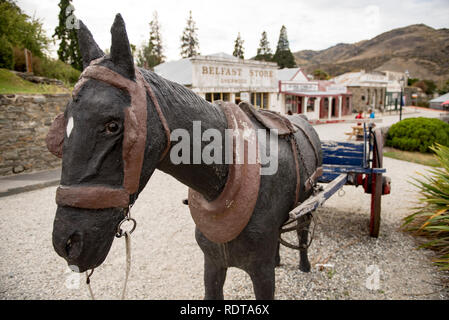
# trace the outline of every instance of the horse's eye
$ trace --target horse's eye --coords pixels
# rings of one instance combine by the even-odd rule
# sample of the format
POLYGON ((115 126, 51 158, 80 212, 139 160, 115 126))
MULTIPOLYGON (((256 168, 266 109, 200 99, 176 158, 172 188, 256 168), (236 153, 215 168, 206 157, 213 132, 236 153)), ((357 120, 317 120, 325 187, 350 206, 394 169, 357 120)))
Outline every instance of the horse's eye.
POLYGON ((113 122, 109 122, 106 126, 106 129, 107 133, 114 133, 118 132, 119 128, 119 124, 117 122, 111 121, 113 122))

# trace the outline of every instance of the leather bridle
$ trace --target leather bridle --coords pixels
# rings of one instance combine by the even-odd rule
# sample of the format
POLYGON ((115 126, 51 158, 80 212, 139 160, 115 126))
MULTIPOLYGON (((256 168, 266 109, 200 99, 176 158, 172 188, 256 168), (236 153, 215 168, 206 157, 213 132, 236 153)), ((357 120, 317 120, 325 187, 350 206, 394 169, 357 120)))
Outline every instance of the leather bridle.
MULTIPOLYGON (((170 148, 170 130, 152 88, 145 80, 140 70, 135 68, 135 82, 105 67, 98 65, 99 61, 94 61, 82 73, 78 82, 73 91, 75 97, 83 85, 90 79, 97 80, 128 92, 131 98, 131 105, 125 109, 123 145, 122 152, 124 180, 120 189, 107 186, 88 186, 78 185, 58 187, 56 194, 56 203, 60 206, 66 206, 87 209, 128 208, 133 201, 131 196, 138 192, 145 151, 147 136, 147 94, 149 95, 164 129, 167 141, 166 147, 162 154, 160 161, 166 156, 170 148)), ((62 146, 65 134, 66 118, 59 116, 54 122, 47 138, 47 147, 55 155, 62 157, 62 146)))

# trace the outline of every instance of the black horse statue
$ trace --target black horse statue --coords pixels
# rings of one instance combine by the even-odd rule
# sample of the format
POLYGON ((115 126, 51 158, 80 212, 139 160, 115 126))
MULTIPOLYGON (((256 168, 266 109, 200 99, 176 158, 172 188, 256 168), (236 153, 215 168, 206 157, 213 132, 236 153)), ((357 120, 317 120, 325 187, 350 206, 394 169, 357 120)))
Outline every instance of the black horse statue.
MULTIPOLYGON (((211 104, 183 86, 164 79, 153 72, 135 67, 123 19, 118 14, 111 29, 112 43, 109 55, 105 55, 95 42, 90 32, 82 22, 78 31, 79 43, 84 65, 84 71, 73 92, 73 98, 62 115, 56 119, 47 138, 48 149, 62 158, 61 186, 57 190, 56 200, 58 205, 53 230, 53 244, 57 253, 82 272, 98 267, 105 259, 127 208, 134 203, 156 169, 169 174, 189 187, 189 206, 196 223, 200 227, 201 219, 193 215, 195 208, 190 202, 203 203, 214 203, 230 192, 245 206, 245 198, 251 211, 245 222, 233 231, 231 239, 227 233, 233 226, 220 228, 225 235, 217 240, 207 235, 207 230, 197 227, 196 240, 204 254, 204 271, 205 299, 223 299, 223 287, 228 267, 238 267, 251 275, 256 299, 273 299, 275 291, 275 268, 279 263, 279 230, 288 219, 290 210, 312 194, 311 179, 322 161, 320 140, 311 126, 301 118, 290 117, 294 130, 278 140, 277 171, 269 175, 254 175, 254 165, 242 170, 223 161, 211 163, 205 161, 174 164, 169 155, 178 144, 171 141, 169 133, 182 128, 194 137, 193 121, 201 121, 201 134, 212 128, 222 134, 224 144, 227 130, 232 127, 229 122, 237 119, 244 108, 223 103, 211 104), (229 180, 239 180, 245 173, 252 172, 254 180, 242 184, 242 188, 229 191, 229 180), (257 190, 256 194, 248 195, 248 190, 257 190)), ((297 228, 300 247, 300 270, 307 272, 311 270, 307 255, 307 228, 297 228)), ((256 130, 265 130, 268 138, 269 130, 254 110, 254 117, 245 112, 247 122, 256 130)), ((194 157, 194 141, 190 141, 190 159, 194 157)), ((307 225, 311 222, 308 217, 298 224, 307 225)), ((226 201, 226 208, 239 210, 226 201)), ((257 144, 261 149, 264 142, 260 139, 257 144)), ((206 142, 200 141, 202 149, 206 148, 206 142)), ((259 164, 258 170, 267 164, 259 164)))

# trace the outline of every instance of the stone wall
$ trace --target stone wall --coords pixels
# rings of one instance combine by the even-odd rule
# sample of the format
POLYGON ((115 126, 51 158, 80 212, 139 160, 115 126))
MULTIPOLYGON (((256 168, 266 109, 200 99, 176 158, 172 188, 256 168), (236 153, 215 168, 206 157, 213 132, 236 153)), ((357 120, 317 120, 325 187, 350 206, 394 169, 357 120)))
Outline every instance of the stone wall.
POLYGON ((66 105, 70 99, 70 94, 47 94, 45 95, 0 95, 0 176, 10 175, 18 173, 43 170, 58 167, 61 163, 60 159, 54 156, 46 149, 45 138, 54 119, 58 114, 64 112, 66 105))
POLYGON ((352 101, 353 109, 358 112, 361 111, 366 112, 374 106, 374 109, 383 111, 386 92, 386 88, 382 87, 364 87, 352 86, 348 88, 352 95, 352 101))

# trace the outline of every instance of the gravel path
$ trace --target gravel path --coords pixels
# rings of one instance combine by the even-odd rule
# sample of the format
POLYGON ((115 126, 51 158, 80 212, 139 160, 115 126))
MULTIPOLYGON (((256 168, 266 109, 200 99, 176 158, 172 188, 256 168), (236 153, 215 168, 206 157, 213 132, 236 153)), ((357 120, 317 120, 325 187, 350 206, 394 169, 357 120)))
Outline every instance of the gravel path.
MULTIPOLYGON (((281 249, 282 266, 276 269, 276 299, 449 299, 449 292, 442 292, 439 279, 442 275, 431 263, 432 251, 416 250, 416 242, 412 237, 398 230, 402 219, 408 212, 417 196, 413 187, 406 181, 418 171, 425 172, 427 167, 386 158, 385 165, 393 182, 391 195, 383 197, 381 236, 377 239, 368 238, 367 226, 369 218, 369 196, 364 194, 361 188, 345 187, 345 196, 334 195, 316 214, 320 221, 317 226, 315 238, 309 251, 312 264, 327 262, 334 267, 320 271, 315 265, 311 273, 306 274, 298 271, 298 257, 295 251, 285 248, 281 249), (379 273, 379 286, 371 290, 366 287, 366 279, 375 277, 379 273)), ((132 266, 127 297, 131 299, 203 299, 203 256, 194 239, 194 224, 187 207, 181 204, 187 193, 187 188, 172 178, 160 172, 156 172, 134 207, 133 216, 138 220, 138 228, 132 237, 132 266)), ((53 251, 51 240, 52 225, 56 206, 54 202, 55 186, 41 190, 0 198, 0 213, 3 220, 0 226, 0 299, 88 299, 89 295, 84 282, 85 276, 69 273, 63 260, 53 251), (82 281, 77 289, 76 280, 82 281)), ((92 276, 92 287, 99 299, 114 299, 119 296, 125 272, 124 240, 116 239, 106 261, 92 276)), ((225 299, 253 299, 252 285, 249 278, 242 270, 230 268, 225 286, 225 299)), ((296 242, 296 236, 291 233, 290 239, 296 242)))

